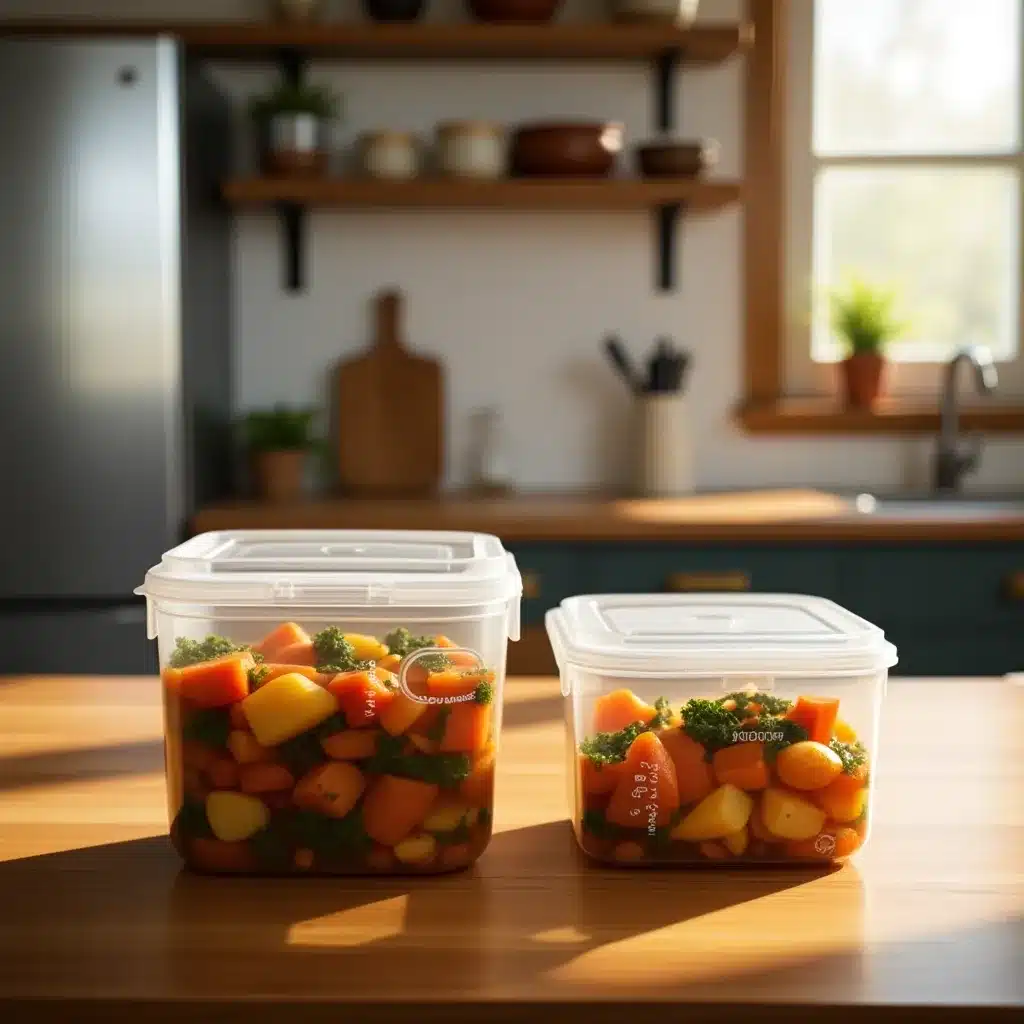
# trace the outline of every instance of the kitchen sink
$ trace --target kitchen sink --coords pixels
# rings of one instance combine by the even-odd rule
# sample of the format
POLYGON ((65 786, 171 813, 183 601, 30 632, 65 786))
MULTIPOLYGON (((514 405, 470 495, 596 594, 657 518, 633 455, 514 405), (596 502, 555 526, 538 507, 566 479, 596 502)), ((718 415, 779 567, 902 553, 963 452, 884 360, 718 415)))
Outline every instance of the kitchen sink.
POLYGON ((994 495, 956 494, 942 495, 931 492, 905 492, 890 494, 860 493, 848 496, 855 511, 861 514, 885 518, 922 518, 953 519, 1002 518, 1010 516, 1024 516, 1024 494, 998 494, 994 495))

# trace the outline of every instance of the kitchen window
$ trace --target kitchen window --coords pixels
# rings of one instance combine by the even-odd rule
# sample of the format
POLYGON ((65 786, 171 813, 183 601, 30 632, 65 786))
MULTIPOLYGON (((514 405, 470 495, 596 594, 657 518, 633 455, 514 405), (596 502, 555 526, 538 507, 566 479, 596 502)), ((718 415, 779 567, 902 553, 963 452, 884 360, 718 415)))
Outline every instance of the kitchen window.
POLYGON ((1020 0, 811 0, 793 0, 789 43, 787 208, 785 333, 785 383, 788 393, 828 394, 834 386, 834 362, 843 356, 828 323, 828 291, 852 275, 895 289, 908 330, 890 349, 890 392, 895 395, 936 394, 942 365, 962 343, 987 344, 1000 364, 1002 394, 1024 394, 1024 360, 1020 359, 1022 201, 1022 24, 1020 0))
POLYGON ((928 433, 938 428, 937 402, 944 363, 959 345, 987 344, 999 362, 1000 386, 995 399, 966 398, 965 424, 989 432, 1024 433, 1024 260, 1021 253, 1024 230, 1024 5, 1015 0, 746 0, 757 41, 747 59, 745 169, 745 381, 739 419, 749 431, 771 433, 928 433), (828 292, 854 276, 897 291, 908 331, 890 350, 889 397, 872 413, 841 408, 835 363, 842 355, 828 324, 828 292))

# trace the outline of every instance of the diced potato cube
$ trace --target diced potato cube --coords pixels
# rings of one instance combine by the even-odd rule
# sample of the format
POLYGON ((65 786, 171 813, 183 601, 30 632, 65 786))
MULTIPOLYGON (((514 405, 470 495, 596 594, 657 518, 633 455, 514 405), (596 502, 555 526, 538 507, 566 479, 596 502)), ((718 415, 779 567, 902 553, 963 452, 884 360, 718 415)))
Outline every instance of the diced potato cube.
POLYGON ((341 761, 332 761, 314 768, 297 783, 292 797, 296 806, 332 817, 339 818, 345 817, 357 803, 365 787, 365 779, 361 771, 352 763, 341 761))
POLYGON ((790 840, 804 840, 815 836, 822 828, 826 819, 826 813, 811 802, 788 791, 770 787, 764 793, 761 813, 765 826, 773 835, 790 840))
POLYGON ((423 830, 433 833, 444 833, 453 831, 465 821, 469 810, 468 806, 464 804, 442 800, 430 812, 422 824, 423 830))
POLYGON ((235 842, 247 839, 265 827, 269 822, 269 810, 263 802, 255 796, 229 791, 213 791, 206 798, 206 812, 210 827, 217 839, 227 842, 235 842))
POLYGON ((394 848, 394 856, 403 864, 422 865, 432 860, 436 853, 437 845, 435 838, 431 835, 416 835, 399 842, 394 848))
POLYGON ((746 826, 736 832, 726 836, 723 839, 724 844, 733 855, 740 856, 745 853, 749 844, 749 833, 746 826))
POLYGON ((671 832, 672 838, 695 842, 718 839, 734 834, 745 827, 754 805, 754 800, 748 793, 730 784, 724 784, 716 789, 693 808, 671 832))
POLYGON ((294 737, 324 721, 337 710, 337 702, 332 694, 316 683, 297 673, 288 673, 265 683, 242 702, 243 710, 257 741, 264 746, 274 746, 294 737))
POLYGON ((372 660, 376 661, 386 656, 389 652, 388 647, 373 636, 355 633, 346 633, 344 638, 353 645, 355 658, 359 660, 372 660))

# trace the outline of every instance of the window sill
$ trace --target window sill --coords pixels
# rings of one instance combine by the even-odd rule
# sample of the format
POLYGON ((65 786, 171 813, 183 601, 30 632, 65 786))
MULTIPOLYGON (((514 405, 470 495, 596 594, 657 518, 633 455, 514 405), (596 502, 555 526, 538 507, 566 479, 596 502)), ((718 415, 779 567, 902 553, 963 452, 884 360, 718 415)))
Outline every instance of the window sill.
MULTIPOLYGON (((738 410, 737 419, 747 432, 758 434, 799 435, 849 435, 878 434, 885 435, 932 434, 938 431, 940 424, 939 410, 936 404, 916 404, 909 400, 889 399, 872 411, 843 409, 832 399, 810 398, 783 398, 773 401, 749 403, 738 410)), ((1009 406, 989 405, 962 408, 959 421, 964 429, 1003 434, 1024 433, 1024 405, 1009 406)))

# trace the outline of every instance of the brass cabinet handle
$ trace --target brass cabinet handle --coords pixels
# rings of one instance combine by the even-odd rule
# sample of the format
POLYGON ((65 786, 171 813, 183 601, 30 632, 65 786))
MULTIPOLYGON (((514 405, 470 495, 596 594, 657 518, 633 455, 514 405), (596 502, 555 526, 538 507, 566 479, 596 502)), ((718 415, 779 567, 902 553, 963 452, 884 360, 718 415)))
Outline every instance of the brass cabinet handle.
POLYGON ((748 591, 751 587, 751 576, 747 571, 735 571, 711 572, 678 572, 670 574, 666 580, 665 589, 670 592, 684 593, 697 592, 718 592, 722 591, 735 592, 748 591))
POLYGON ((1024 570, 1019 570, 1010 573, 1004 578, 1003 585, 1003 591, 1005 596, 1009 601, 1016 602, 1024 602, 1024 570))
POLYGON ((539 597, 541 592, 541 573, 529 570, 522 574, 523 597, 526 599, 535 599, 539 597))

